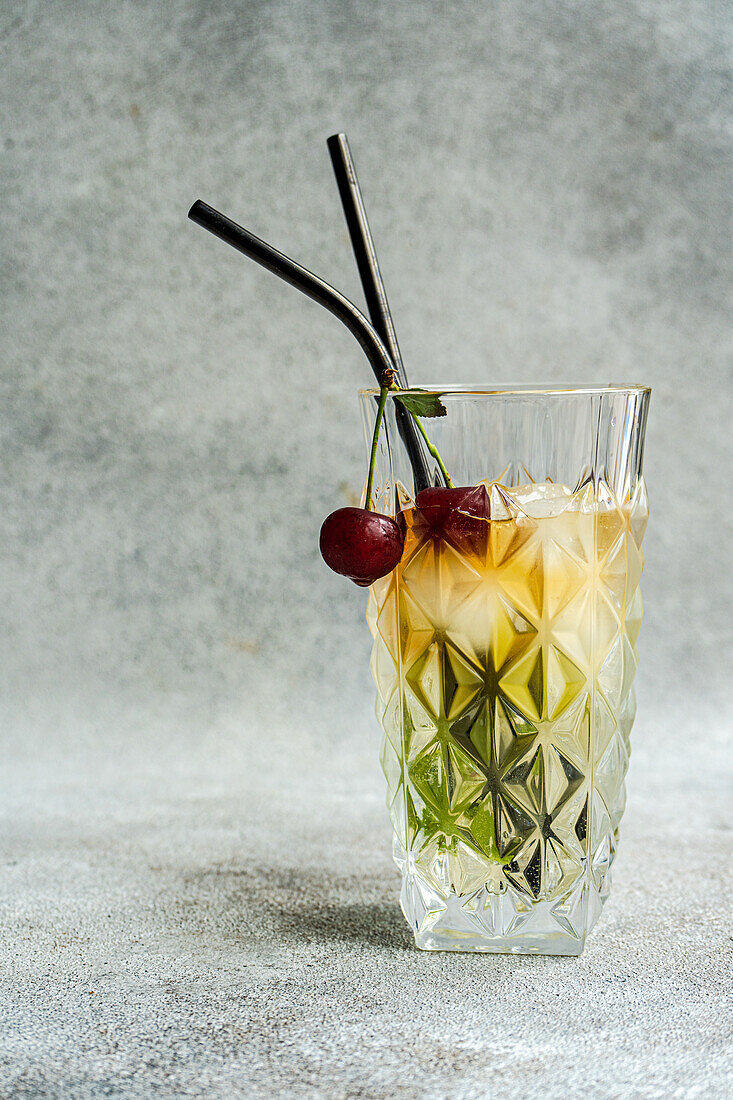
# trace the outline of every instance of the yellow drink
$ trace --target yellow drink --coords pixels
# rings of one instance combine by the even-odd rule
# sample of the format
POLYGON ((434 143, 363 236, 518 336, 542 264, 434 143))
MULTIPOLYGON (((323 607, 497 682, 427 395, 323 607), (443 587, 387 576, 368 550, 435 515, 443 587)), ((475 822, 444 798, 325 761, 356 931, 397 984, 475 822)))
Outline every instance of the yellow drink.
POLYGON ((442 537, 412 508, 405 511, 406 535, 403 558, 394 572, 371 587, 367 617, 374 637, 372 668, 378 691, 378 715, 384 731, 381 759, 388 786, 387 800, 395 833, 395 857, 404 874, 402 905, 422 947, 488 950, 512 950, 512 937, 521 930, 524 950, 546 948, 548 936, 557 938, 554 951, 578 954, 606 896, 616 830, 624 808, 624 783, 634 711, 633 681, 642 608, 638 585, 643 563, 640 545, 648 513, 642 481, 632 501, 619 508, 612 497, 599 500, 589 486, 575 493, 550 483, 510 488, 488 484, 491 520, 473 520, 473 538, 442 537))

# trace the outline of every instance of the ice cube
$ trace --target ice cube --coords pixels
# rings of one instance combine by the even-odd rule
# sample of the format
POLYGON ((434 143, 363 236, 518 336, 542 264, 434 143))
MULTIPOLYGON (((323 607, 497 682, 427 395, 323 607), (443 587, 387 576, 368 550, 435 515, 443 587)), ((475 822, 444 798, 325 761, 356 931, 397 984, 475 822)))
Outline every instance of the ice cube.
POLYGON ((515 487, 509 490, 510 495, 525 514, 533 518, 545 518, 560 515, 567 509, 572 499, 572 492, 566 485, 549 482, 544 482, 515 487))

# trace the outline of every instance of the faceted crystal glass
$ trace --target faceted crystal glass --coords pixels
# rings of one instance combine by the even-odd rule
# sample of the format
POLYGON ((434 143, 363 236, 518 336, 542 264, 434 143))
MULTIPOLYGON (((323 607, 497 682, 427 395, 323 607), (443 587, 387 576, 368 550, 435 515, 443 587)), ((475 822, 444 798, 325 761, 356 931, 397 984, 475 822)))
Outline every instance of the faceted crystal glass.
MULTIPOLYGON (((641 465, 649 390, 643 387, 465 389, 435 387, 447 414, 421 421, 455 486, 485 485, 489 516, 435 529, 416 506, 413 470, 399 430, 396 394, 388 398, 377 454, 375 508, 405 521, 404 556, 395 571, 370 587, 367 618, 374 638, 372 669, 378 692, 377 714, 383 730, 381 757, 394 836, 394 856, 402 877, 401 905, 422 949, 579 955, 607 897, 622 813, 635 703, 633 686, 641 615, 642 539, 649 512, 641 465)), ((371 441, 379 391, 361 393, 366 436, 371 441)), ((425 450, 432 485, 442 484, 439 462, 425 450)))

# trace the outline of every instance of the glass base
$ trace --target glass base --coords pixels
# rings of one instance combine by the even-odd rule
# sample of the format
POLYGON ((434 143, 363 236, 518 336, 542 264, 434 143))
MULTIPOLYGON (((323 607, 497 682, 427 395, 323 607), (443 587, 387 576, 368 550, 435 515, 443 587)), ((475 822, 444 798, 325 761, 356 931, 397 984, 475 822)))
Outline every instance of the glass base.
POLYGON ((415 934, 415 944, 421 951, 447 951, 472 953, 561 956, 579 956, 584 948, 586 938, 576 939, 567 936, 523 937, 517 939, 493 937, 469 937, 459 938, 456 934, 428 932, 415 934))
POLYGON ((402 864, 403 874, 401 905, 404 914, 413 931, 416 945, 421 950, 569 956, 581 955, 588 934, 598 919, 610 885, 609 866, 604 867, 602 875, 591 872, 578 881, 565 893, 553 898, 533 901, 510 888, 497 893, 486 885, 465 896, 440 888, 418 869, 409 870, 402 864))

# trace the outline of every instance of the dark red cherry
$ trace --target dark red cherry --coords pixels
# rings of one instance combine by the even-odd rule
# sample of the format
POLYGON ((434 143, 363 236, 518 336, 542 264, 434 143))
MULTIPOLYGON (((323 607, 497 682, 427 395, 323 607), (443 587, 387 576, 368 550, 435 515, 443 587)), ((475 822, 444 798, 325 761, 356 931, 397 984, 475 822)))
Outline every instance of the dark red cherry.
POLYGON ((361 508, 348 507, 339 509, 328 516, 322 526, 320 534, 320 552, 327 565, 337 573, 347 576, 358 585, 365 587, 391 572, 401 560, 404 541, 404 528, 390 517, 361 508))
POLYGON ((448 539, 460 549, 475 554, 481 554, 485 551, 489 528, 488 521, 490 517, 490 501, 485 485, 451 488, 429 488, 421 491, 416 497, 416 507, 434 536, 448 539))
POLYGON ((460 487, 454 488, 437 487, 433 488, 427 488, 418 493, 415 503, 417 508, 428 525, 438 534, 442 533, 443 524, 450 514, 462 504, 467 495, 473 491, 473 487, 460 487))

